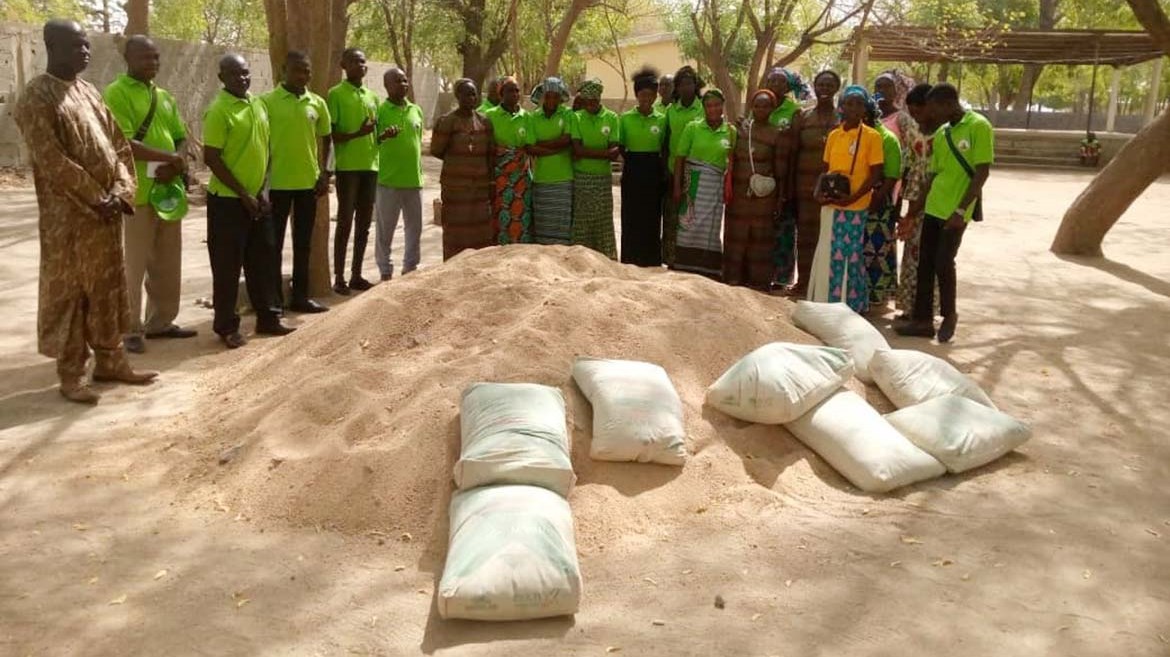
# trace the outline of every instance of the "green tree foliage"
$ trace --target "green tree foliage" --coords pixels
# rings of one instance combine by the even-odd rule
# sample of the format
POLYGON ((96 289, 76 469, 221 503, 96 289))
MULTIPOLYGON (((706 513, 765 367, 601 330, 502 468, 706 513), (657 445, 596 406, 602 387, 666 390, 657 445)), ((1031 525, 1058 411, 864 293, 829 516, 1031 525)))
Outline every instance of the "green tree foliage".
POLYGON ((268 44, 263 0, 151 0, 151 32, 155 36, 180 40, 238 47, 265 48, 268 44))

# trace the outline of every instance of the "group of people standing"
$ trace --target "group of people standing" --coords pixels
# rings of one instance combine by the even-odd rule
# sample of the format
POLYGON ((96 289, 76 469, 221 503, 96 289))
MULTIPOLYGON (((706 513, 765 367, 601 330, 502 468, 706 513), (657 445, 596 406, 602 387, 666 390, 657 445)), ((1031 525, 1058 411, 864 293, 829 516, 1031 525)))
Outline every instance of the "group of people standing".
MULTIPOLYGON (((686 65, 671 76, 643 68, 632 76, 637 106, 619 115, 602 105, 602 83, 590 79, 571 92, 563 80, 549 76, 528 94, 534 110, 523 109, 519 81, 509 76, 490 81, 483 101, 473 80, 453 83, 457 107, 435 122, 430 153, 440 160, 444 260, 466 249, 522 243, 584 245, 617 260, 613 215, 612 164, 621 159, 621 262, 693 272, 733 284, 846 304, 860 313, 896 297, 902 315, 894 329, 908 335, 935 336, 936 290, 943 321, 936 334, 946 342, 955 331, 955 257, 968 221, 981 219, 980 194, 994 156, 992 130, 985 118, 964 108, 953 85, 917 85, 894 70, 877 77, 873 94, 858 85, 842 88, 838 74, 823 70, 812 81, 813 106, 801 108, 810 92, 799 76, 782 68, 770 70, 739 121, 724 116, 725 96, 686 65), (896 239, 906 240, 899 274, 896 239)), ((404 274, 420 262, 423 113, 408 97, 409 79, 396 67, 384 73, 385 101, 363 83, 368 69, 363 51, 349 47, 340 60, 346 77, 323 98, 306 89, 313 75, 307 54, 288 52, 280 85, 262 96, 251 95, 248 63, 236 54, 219 60, 220 91, 203 114, 203 159, 212 172, 207 198, 207 241, 213 280, 214 331, 229 349, 244 345, 237 308, 240 272, 244 274, 258 334, 287 335, 283 308, 314 314, 329 309, 309 297, 308 272, 318 200, 329 192, 331 150, 338 200, 333 256, 334 292, 345 295, 373 287, 361 272, 375 213, 375 259, 383 282, 395 274, 389 253, 400 216, 405 218, 404 274), (283 299, 281 253, 291 216, 293 250, 291 299, 283 299)), ((142 352, 147 338, 189 338, 196 332, 177 326, 181 252, 179 224, 157 204, 155 191, 186 178, 185 129, 173 96, 155 85, 160 51, 146 36, 130 37, 124 53, 128 69, 101 94, 78 75, 89 65, 89 41, 79 24, 52 20, 44 28, 49 71, 29 82, 13 113, 29 147, 40 208, 41 270, 38 323, 38 350, 56 359, 64 397, 93 404, 100 398, 84 378, 89 352, 96 354, 95 380, 143 384, 158 374, 132 370, 124 351, 142 352)))
MULTIPOLYGON (((157 372, 133 370, 124 354, 145 352, 145 339, 190 338, 198 333, 176 325, 181 279, 181 217, 187 184, 186 129, 174 97, 154 83, 160 67, 160 51, 148 37, 132 36, 125 43, 126 72, 101 92, 79 76, 90 64, 90 42, 80 24, 56 19, 44 25, 48 72, 29 81, 13 113, 29 150, 40 211, 41 262, 38 307, 38 351, 56 360, 61 394, 71 401, 93 404, 101 398, 85 375, 91 349, 96 362, 92 380, 145 385, 157 377, 157 372)), ((367 69, 363 52, 351 47, 341 56, 346 78, 323 98, 306 89, 313 75, 308 55, 289 51, 279 86, 263 95, 252 95, 250 70, 245 59, 232 53, 220 59, 218 77, 223 86, 203 115, 203 159, 213 173, 207 188, 207 244, 213 280, 213 330, 229 349, 245 345, 237 309, 241 270, 259 334, 285 335, 295 330, 282 322, 283 309, 316 314, 329 309, 309 297, 308 271, 318 200, 329 192, 331 154, 337 178, 338 210, 334 247, 334 292, 344 294, 373 287, 361 272, 377 198, 376 260, 383 281, 394 276, 389 251, 399 217, 404 215, 407 244, 404 272, 417 268, 420 257, 423 115, 407 97, 409 82, 399 68, 385 72, 386 100, 363 85, 367 69), (291 216, 293 251, 291 299, 284 299, 281 254, 291 216), (351 232, 353 243, 349 280, 343 275, 351 232)))
POLYGON ((617 260, 610 164, 621 158, 621 262, 648 267, 665 266, 741 285, 822 301, 842 301, 861 314, 885 307, 893 299, 900 314, 894 328, 909 335, 934 335, 935 308, 941 306, 940 340, 950 340, 956 323, 954 257, 967 221, 979 219, 978 200, 994 154, 991 125, 980 115, 962 107, 954 86, 918 84, 897 70, 879 74, 871 91, 857 84, 843 88, 838 74, 828 69, 814 76, 810 90, 798 74, 779 67, 768 72, 739 121, 726 117, 724 93, 707 85, 692 67, 686 66, 669 76, 644 68, 631 77, 638 105, 619 115, 601 105, 602 83, 588 79, 572 95, 564 81, 551 76, 535 87, 529 97, 534 109, 522 109, 520 83, 512 76, 490 81, 482 102, 473 80, 461 79, 453 85, 458 106, 436 122, 431 154, 445 162, 441 176, 445 259, 467 248, 518 243, 585 245, 617 260), (946 149, 931 148, 936 133, 944 136, 946 149), (906 240, 899 268, 897 241, 906 240))

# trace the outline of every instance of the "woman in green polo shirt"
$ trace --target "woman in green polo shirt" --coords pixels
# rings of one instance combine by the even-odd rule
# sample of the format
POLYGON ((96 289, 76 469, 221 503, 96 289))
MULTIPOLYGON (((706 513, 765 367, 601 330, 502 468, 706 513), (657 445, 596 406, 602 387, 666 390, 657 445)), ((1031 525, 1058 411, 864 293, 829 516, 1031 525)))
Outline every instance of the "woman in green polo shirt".
POLYGON ((533 160, 533 234, 537 244, 567 245, 571 243, 573 184, 574 173, 573 169, 571 127, 575 116, 567 106, 569 99, 569 88, 559 77, 549 77, 535 87, 530 98, 537 109, 529 113, 530 130, 534 143, 528 148, 533 160))
POLYGON ((730 155, 736 147, 736 129, 724 119, 724 95, 719 89, 710 89, 702 95, 704 119, 688 124, 682 134, 677 151, 672 196, 678 209, 678 228, 674 268, 701 274, 718 280, 723 270, 721 234, 724 205, 724 178, 729 166, 730 155))
POLYGON ((772 92, 776 96, 777 105, 768 117, 768 122, 772 125, 783 130, 789 127, 800 110, 801 102, 809 98, 809 92, 807 86, 798 74, 782 67, 774 67, 766 74, 763 86, 772 92))
POLYGON ((506 76, 500 80, 500 105, 485 113, 492 127, 495 150, 492 205, 492 213, 499 245, 533 243, 532 224, 532 176, 527 148, 533 142, 528 131, 529 121, 527 112, 519 107, 520 90, 518 81, 513 76, 506 76))
POLYGON ((663 223, 663 260, 667 266, 673 268, 674 264, 678 224, 678 211, 673 196, 675 163, 678 158, 678 146, 685 128, 690 123, 703 118, 703 106, 699 96, 706 84, 691 66, 684 66, 675 73, 674 80, 673 101, 666 110, 667 148, 667 187, 664 200, 663 223))
POLYGON ((591 79, 582 84, 577 93, 584 107, 576 113, 571 131, 574 159, 574 185, 572 243, 589 247, 616 261, 617 251, 614 230, 611 162, 619 156, 620 131, 618 117, 613 111, 603 107, 600 100, 604 88, 599 80, 591 79))
POLYGON ((654 106, 658 88, 657 72, 648 67, 635 73, 632 78, 638 105, 620 116, 620 139, 623 161, 621 184, 621 262, 646 267, 658 267, 662 264, 661 247, 662 204, 661 200, 664 189, 662 147, 665 134, 665 115, 654 106))

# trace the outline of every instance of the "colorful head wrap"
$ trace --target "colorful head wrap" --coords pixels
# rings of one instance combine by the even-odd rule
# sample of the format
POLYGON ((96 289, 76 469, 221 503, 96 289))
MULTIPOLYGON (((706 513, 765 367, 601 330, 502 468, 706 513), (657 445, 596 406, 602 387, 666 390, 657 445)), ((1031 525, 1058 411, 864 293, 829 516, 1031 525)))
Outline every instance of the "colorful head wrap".
POLYGON ((546 93, 556 93, 560 95, 562 103, 568 102, 570 95, 569 89, 562 79, 555 77, 548 77, 534 88, 531 93, 530 99, 533 104, 539 106, 543 104, 543 99, 546 93))
POLYGON ((765 88, 761 88, 751 95, 750 102, 753 103, 756 98, 760 95, 765 95, 772 101, 773 105, 778 104, 778 99, 775 93, 769 89, 765 88))
POLYGON ((597 78, 592 78, 582 83, 578 88, 576 95, 584 100, 595 100, 600 99, 604 88, 602 82, 597 78))
POLYGON ((798 101, 802 101, 807 100, 810 96, 809 86, 806 84, 798 73, 782 67, 775 67, 770 70, 765 79, 774 75, 779 75, 784 76, 788 84, 790 94, 798 101))
POLYGON ((880 116, 880 111, 877 107, 876 103, 864 86, 854 84, 847 86, 840 95, 838 103, 838 114, 841 115, 844 103, 847 98, 854 97, 861 99, 865 107, 867 114, 867 122, 875 122, 880 116))
POLYGON ((915 85, 914 79, 896 69, 891 69, 878 75, 875 79, 875 87, 876 81, 884 78, 892 81, 895 87, 895 97, 890 99, 896 106, 901 107, 904 103, 906 96, 915 85))

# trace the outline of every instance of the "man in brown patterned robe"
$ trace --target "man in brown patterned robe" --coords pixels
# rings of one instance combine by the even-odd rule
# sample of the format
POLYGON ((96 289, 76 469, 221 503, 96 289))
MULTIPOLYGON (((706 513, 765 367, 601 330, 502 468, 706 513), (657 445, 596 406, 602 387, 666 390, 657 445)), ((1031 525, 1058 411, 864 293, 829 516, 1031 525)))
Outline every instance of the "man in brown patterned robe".
POLYGON ((30 152, 39 209, 40 259, 38 326, 38 351, 57 360, 61 394, 72 401, 93 404, 101 397, 84 378, 90 348, 95 354, 94 380, 144 384, 155 379, 157 372, 134 372, 124 354, 121 337, 129 326, 128 301, 121 240, 123 216, 133 213, 136 187, 132 151, 95 86, 77 77, 89 64, 89 42, 81 26, 72 21, 49 21, 43 30, 48 60, 47 73, 32 79, 18 100, 14 115, 30 152))

